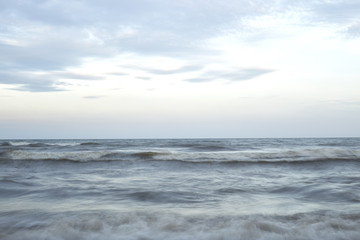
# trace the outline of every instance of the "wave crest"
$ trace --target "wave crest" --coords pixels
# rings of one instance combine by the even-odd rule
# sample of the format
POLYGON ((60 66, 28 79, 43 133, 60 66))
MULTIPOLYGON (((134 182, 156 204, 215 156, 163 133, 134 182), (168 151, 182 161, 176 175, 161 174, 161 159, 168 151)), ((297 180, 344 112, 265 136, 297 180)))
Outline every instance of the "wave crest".
POLYGON ((169 239, 173 240, 186 239, 197 239, 201 240, 216 239, 227 239, 231 240, 240 239, 292 239, 296 240, 307 239, 347 239, 351 240, 360 239, 360 216, 357 212, 353 214, 317 213, 319 212, 283 216, 265 215, 231 216, 182 215, 173 213, 136 211, 132 212, 113 213, 97 211, 98 212, 76 213, 70 212, 51 215, 44 213, 39 216, 29 216, 25 214, 19 223, 16 213, 9 213, 0 234, 5 239, 38 239, 40 235, 45 239, 169 239))
POLYGON ((319 149, 316 148, 312 149, 285 149, 281 150, 277 149, 259 150, 237 151, 203 152, 165 151, 153 150, 146 151, 138 150, 118 150, 64 151, 42 151, 27 149, 8 149, 0 152, 0 159, 5 160, 64 160, 79 162, 102 161, 132 161, 136 160, 151 161, 176 162, 185 163, 207 163, 226 164, 245 163, 250 164, 254 163, 261 164, 300 164, 342 162, 355 162, 360 163, 360 150, 352 149, 330 148, 323 148, 319 149))

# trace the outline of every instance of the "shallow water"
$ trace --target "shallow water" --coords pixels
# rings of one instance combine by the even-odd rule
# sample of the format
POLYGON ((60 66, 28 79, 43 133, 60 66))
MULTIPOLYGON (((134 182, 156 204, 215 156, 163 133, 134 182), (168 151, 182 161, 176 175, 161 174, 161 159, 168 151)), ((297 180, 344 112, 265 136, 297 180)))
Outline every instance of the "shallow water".
POLYGON ((329 139, 181 139, 143 140, 0 140, 0 239, 360 239, 360 138, 333 138, 329 139))

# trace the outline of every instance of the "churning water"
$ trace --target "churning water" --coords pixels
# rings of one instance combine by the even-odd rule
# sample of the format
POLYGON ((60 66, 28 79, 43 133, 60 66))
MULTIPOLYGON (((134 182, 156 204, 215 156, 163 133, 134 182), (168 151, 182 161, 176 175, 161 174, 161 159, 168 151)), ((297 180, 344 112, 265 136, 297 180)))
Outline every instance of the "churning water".
POLYGON ((191 139, 131 140, 0 140, 0 239, 200 239, 300 239, 360 239, 360 138, 329 138, 325 139, 191 139))

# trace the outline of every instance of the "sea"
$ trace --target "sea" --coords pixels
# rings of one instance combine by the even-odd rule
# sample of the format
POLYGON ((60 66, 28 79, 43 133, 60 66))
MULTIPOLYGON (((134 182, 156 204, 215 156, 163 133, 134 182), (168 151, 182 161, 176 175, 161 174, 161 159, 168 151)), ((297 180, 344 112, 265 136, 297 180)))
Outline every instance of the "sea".
POLYGON ((150 139, 18 140, 0 140, 0 239, 13 240, 41 239, 52 240, 104 239, 109 240, 246 240, 264 239, 269 240, 360 240, 360 138, 282 138, 241 139, 150 139))

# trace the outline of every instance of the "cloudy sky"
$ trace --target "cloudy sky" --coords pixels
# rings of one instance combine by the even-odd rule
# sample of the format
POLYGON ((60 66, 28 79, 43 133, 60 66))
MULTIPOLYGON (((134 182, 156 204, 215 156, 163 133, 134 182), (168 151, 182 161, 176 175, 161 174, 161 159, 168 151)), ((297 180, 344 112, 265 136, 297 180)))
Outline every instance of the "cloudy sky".
POLYGON ((130 0, 0 0, 0 138, 149 138, 184 137, 321 137, 360 136, 360 0, 352 0, 130 0))

